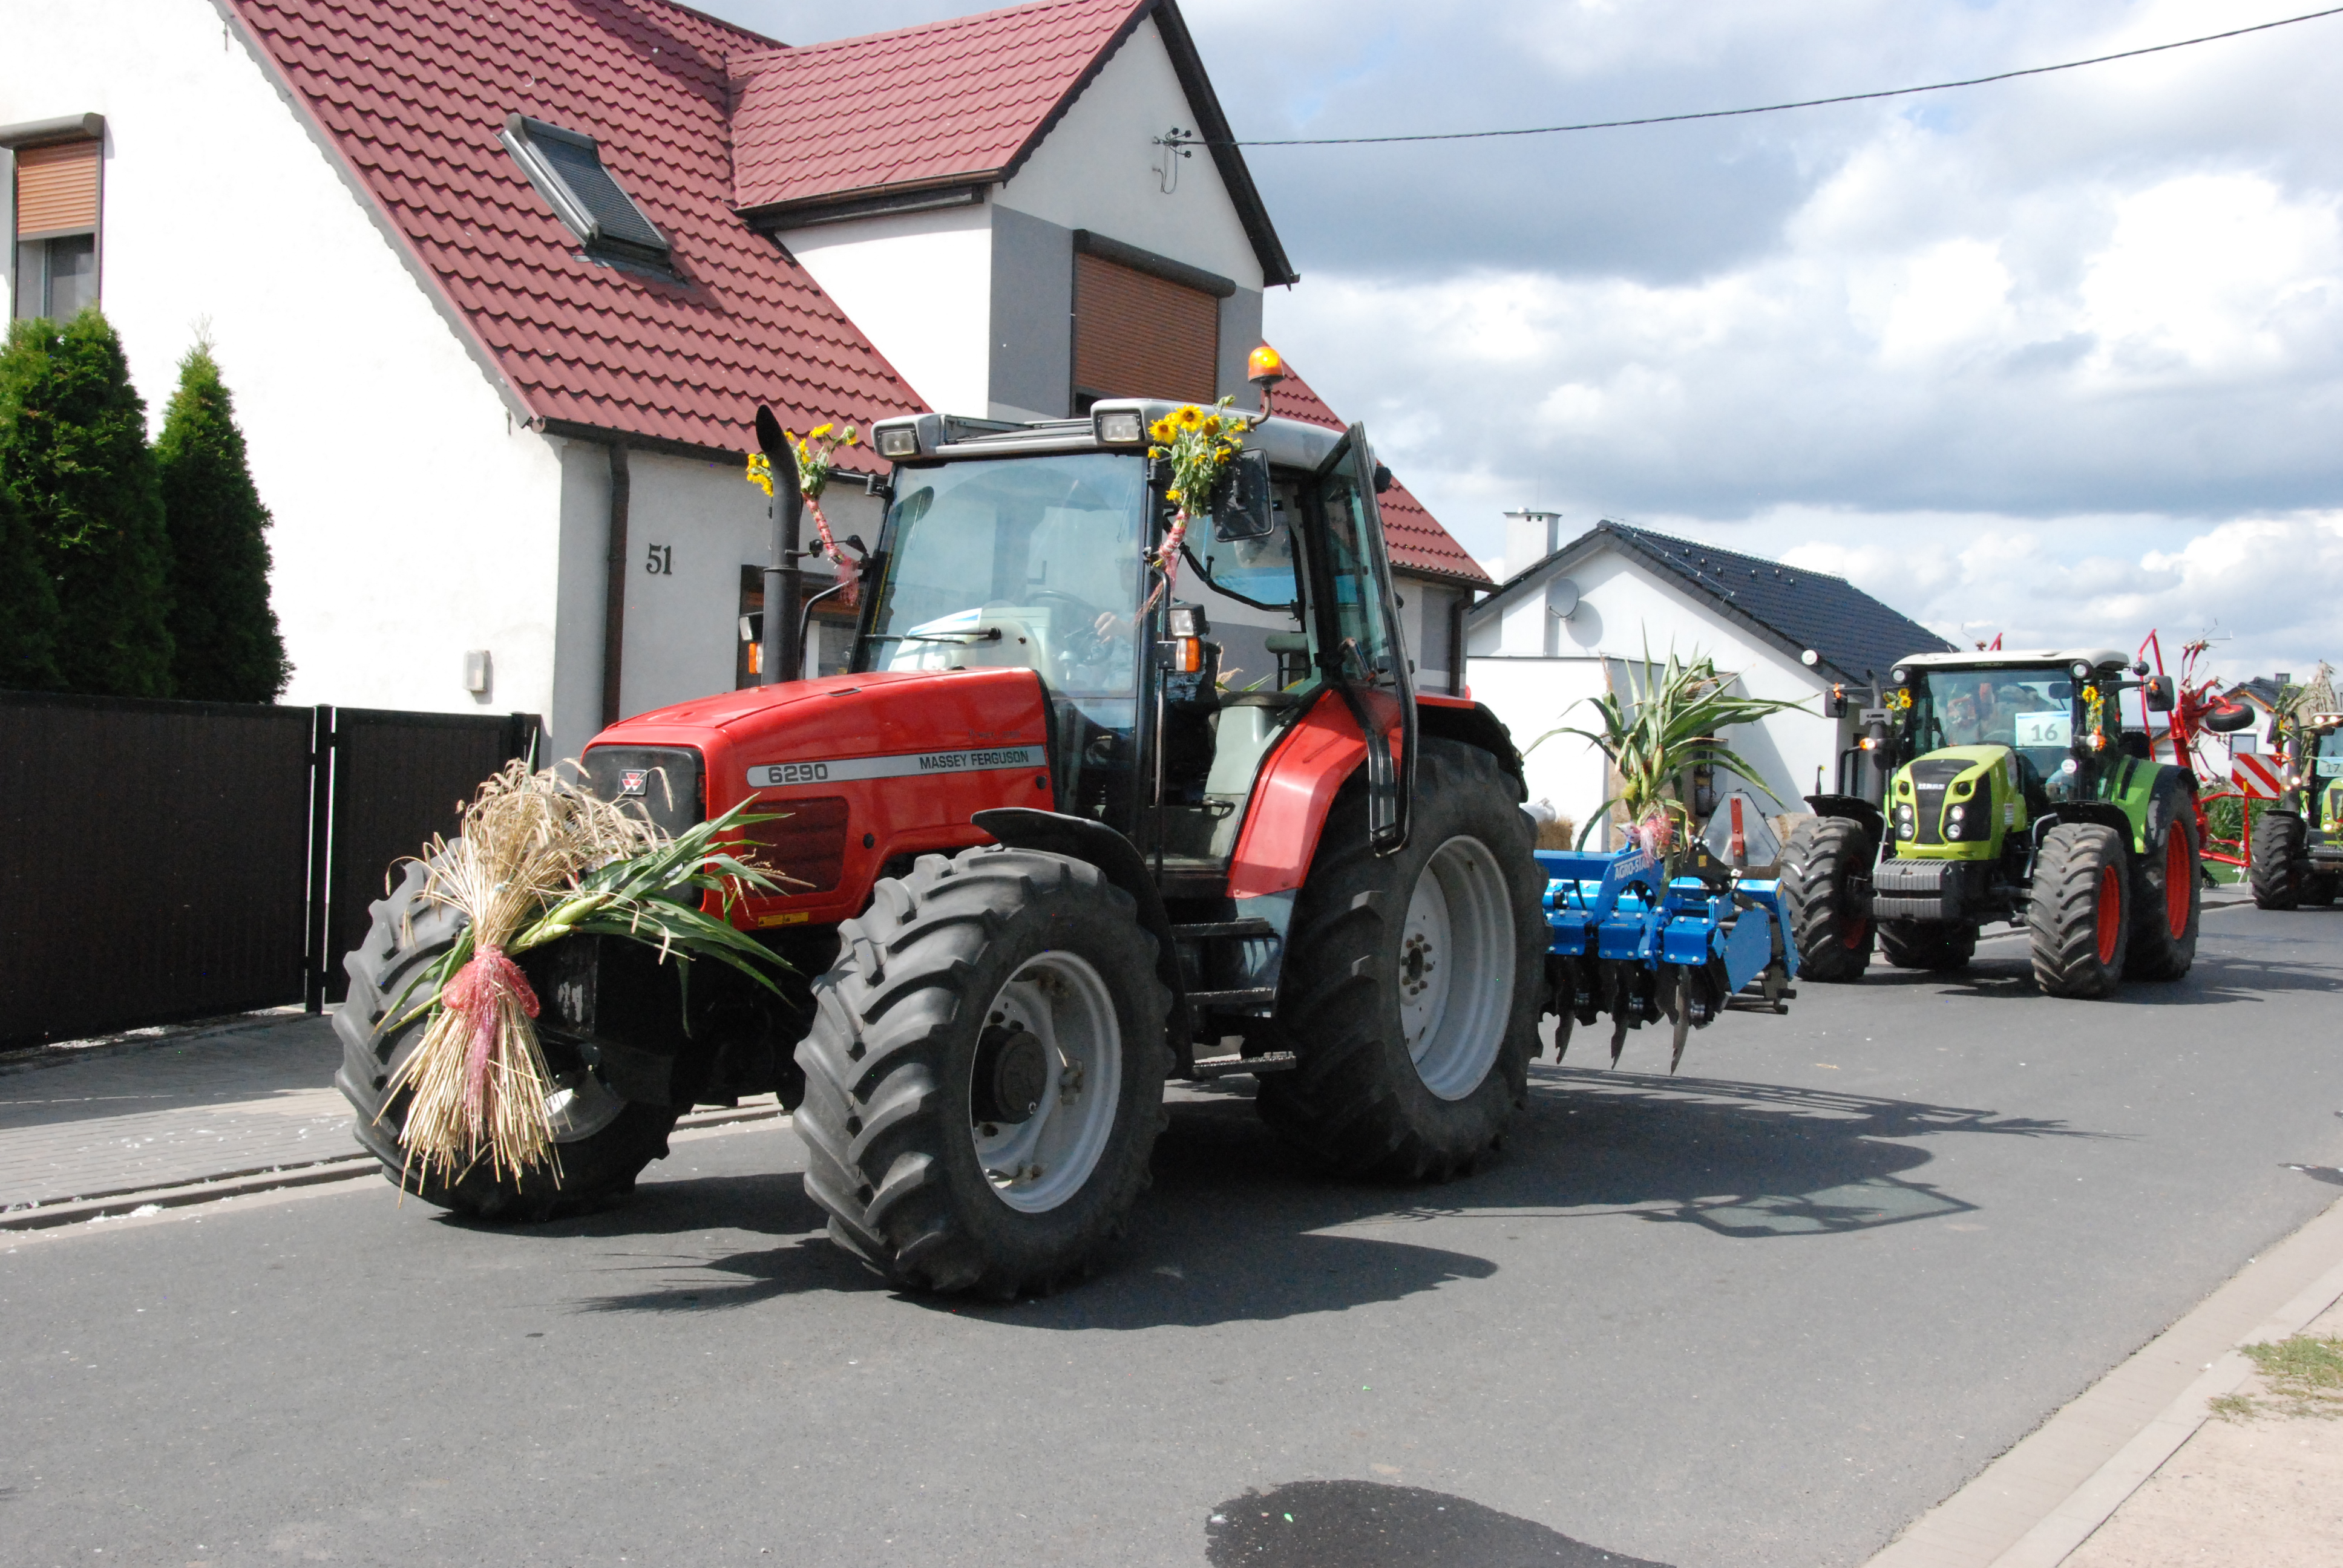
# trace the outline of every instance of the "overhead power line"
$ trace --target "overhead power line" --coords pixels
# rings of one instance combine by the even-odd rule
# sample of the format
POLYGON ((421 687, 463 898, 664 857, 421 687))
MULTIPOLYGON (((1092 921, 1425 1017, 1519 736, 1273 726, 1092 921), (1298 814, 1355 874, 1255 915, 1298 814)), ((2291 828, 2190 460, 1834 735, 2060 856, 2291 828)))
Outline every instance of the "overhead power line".
POLYGON ((1877 100, 1972 86, 2077 69, 2225 40, 2343 14, 2343 5, 2217 33, 2077 60, 1949 81, 1745 107, 1562 125, 1490 130, 1359 136, 1224 139, 1183 136, 1164 138, 1173 145, 1250 147, 1391 144, 1525 136, 1756 116, 1803 108, 1877 100))

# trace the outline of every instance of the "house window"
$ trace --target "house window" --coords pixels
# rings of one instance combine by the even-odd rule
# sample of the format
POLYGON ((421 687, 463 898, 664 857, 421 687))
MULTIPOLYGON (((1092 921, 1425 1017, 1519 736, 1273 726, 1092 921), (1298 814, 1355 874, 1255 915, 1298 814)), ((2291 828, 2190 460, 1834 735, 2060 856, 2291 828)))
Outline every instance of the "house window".
POLYGON ((671 244, 604 166, 595 137, 516 115, 509 115, 500 140, 559 219, 578 237, 589 257, 669 269, 671 244))
POLYGON ((16 148, 15 153, 14 313, 20 317, 69 318, 97 299, 101 157, 98 139, 78 139, 16 148))
POLYGON ((1079 415, 1101 397, 1151 397, 1209 404, 1216 395, 1219 341, 1219 299, 1216 291, 1140 267, 1121 258, 1079 249, 1074 258, 1074 411, 1079 415))

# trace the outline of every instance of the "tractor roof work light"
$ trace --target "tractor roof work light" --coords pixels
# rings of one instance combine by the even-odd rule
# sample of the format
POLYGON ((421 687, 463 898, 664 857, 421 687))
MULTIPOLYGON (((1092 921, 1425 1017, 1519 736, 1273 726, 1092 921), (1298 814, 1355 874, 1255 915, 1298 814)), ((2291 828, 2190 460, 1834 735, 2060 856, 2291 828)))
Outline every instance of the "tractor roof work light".
POLYGON ((1096 437, 1101 444, 1127 446, 1139 444, 1145 437, 1145 423, 1141 410, 1128 408, 1101 411, 1096 419, 1096 437))
POLYGON ((880 456, 896 461, 917 457, 920 449, 919 436, 916 420, 906 420, 897 423, 880 424, 873 433, 874 446, 880 456))

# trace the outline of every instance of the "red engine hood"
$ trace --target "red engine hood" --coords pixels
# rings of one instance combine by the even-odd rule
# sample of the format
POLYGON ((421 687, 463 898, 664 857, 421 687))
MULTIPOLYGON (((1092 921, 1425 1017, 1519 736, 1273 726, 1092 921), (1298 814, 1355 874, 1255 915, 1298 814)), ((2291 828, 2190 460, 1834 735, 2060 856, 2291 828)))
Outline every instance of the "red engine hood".
POLYGON ((754 900, 742 923, 754 927, 827 923, 859 910, 883 862, 896 855, 960 848, 987 841, 970 821, 975 812, 1002 805, 1049 807, 1053 799, 1047 755, 1046 699, 1036 673, 1017 668, 954 671, 844 675, 726 693, 636 716, 602 731, 588 748, 614 744, 692 747, 704 758, 708 811, 714 816, 749 798, 787 816, 753 831, 768 846, 763 859, 812 887, 783 898, 754 900))

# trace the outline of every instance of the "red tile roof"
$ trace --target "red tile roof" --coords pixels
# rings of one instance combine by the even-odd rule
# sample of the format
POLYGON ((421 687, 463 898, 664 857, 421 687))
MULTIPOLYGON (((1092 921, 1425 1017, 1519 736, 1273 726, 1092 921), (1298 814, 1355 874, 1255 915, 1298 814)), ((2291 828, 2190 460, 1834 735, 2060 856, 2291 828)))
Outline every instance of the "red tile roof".
POLYGON ((339 151, 480 351, 537 418, 733 451, 754 444, 749 424, 760 399, 790 426, 920 409, 920 399, 810 276, 732 213, 729 60, 774 48, 772 41, 659 0, 227 0, 294 95, 339 151), (598 136, 606 166, 673 242, 679 282, 590 263, 498 141, 507 114, 514 112, 598 136))
MULTIPOLYGON (((1395 566, 1483 586, 1494 586, 1488 575, 1397 478, 1378 500, 1388 547, 1395 566)), ((1348 427, 1304 380, 1292 372, 1288 361, 1286 378, 1273 386, 1269 405, 1271 414, 1338 429, 1348 427)))
POLYGON ((867 195, 1003 180, 1010 176, 1147 13, 1151 0, 1045 0, 1037 4, 826 44, 787 48, 735 61, 741 89, 736 117, 736 205, 744 210, 804 204, 851 193, 867 195))

